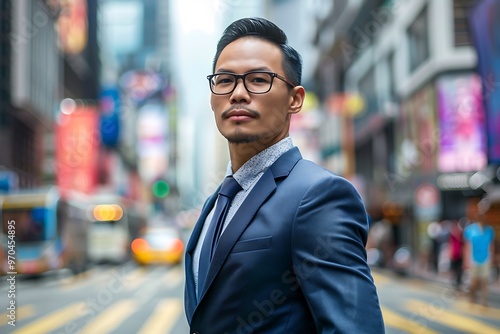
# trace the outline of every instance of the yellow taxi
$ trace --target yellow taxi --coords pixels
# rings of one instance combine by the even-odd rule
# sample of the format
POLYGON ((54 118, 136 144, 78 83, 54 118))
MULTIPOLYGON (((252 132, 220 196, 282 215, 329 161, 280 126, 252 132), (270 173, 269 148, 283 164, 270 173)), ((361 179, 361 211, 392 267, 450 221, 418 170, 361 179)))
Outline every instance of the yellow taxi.
POLYGON ((177 264, 181 262, 184 249, 184 244, 177 229, 170 227, 149 227, 142 234, 142 236, 132 241, 131 245, 132 255, 133 259, 140 265, 157 264, 177 264))

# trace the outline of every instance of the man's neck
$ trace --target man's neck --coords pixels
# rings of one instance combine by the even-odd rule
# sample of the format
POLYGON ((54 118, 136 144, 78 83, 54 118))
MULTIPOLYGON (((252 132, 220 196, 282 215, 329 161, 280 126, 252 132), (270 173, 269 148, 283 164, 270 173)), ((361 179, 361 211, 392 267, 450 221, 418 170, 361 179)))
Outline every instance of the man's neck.
POLYGON ((257 145, 257 143, 251 143, 241 144, 229 143, 229 150, 232 169, 233 173, 234 173, 249 160, 256 155, 268 147, 257 145))
POLYGON ((274 145, 284 139, 288 137, 288 133, 285 137, 281 138, 277 138, 271 142, 267 142, 265 143, 257 141, 252 142, 248 143, 229 143, 229 149, 232 171, 234 173, 250 159, 264 150, 274 145))

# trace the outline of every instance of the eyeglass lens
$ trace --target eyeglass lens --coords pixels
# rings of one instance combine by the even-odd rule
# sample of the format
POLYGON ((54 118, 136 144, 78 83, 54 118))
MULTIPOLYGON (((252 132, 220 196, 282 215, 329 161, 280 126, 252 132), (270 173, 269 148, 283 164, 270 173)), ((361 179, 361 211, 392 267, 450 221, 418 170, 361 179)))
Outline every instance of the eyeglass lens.
MULTIPOLYGON (((270 90, 273 78, 272 74, 261 72, 253 72, 251 73, 247 73, 244 77, 244 84, 247 90, 252 93, 264 93, 270 90)), ((214 76, 211 81, 211 87, 214 93, 219 94, 223 94, 230 93, 236 87, 237 81, 235 75, 231 74, 220 74, 214 76)))

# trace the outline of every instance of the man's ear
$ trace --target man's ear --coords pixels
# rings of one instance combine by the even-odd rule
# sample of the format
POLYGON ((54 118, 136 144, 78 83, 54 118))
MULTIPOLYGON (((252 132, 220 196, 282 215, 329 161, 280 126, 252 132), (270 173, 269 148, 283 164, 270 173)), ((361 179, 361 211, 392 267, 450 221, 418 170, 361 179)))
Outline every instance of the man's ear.
POLYGON ((290 97, 290 101, 289 114, 295 114, 301 111, 304 102, 305 96, 305 89, 301 86, 297 86, 292 89, 292 92, 290 97))

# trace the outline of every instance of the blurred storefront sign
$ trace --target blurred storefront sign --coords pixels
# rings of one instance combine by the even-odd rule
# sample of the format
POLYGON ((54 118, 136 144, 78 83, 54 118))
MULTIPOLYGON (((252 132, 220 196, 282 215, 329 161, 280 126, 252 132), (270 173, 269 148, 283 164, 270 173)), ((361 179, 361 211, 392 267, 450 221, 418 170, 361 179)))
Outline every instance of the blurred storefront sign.
POLYGON ((99 101, 100 119, 100 129, 102 141, 103 144, 108 147, 114 147, 117 145, 120 134, 120 96, 118 88, 114 87, 102 89, 99 101))
POLYGON ((318 101, 317 97, 314 93, 310 92, 306 94, 306 96, 302 110, 298 113, 291 116, 290 132, 295 144, 299 147, 304 157, 305 158, 320 163, 320 153, 318 131, 319 126, 321 123, 320 115, 317 109, 318 107, 318 101))
POLYGON ((499 38, 500 34, 500 2, 497 0, 479 0, 473 8, 469 20, 478 57, 478 69, 481 76, 483 87, 483 101, 486 113, 487 125, 488 150, 487 152, 489 163, 500 164, 500 61, 500 54, 498 50, 500 46, 499 38))
POLYGON ((365 105, 363 97, 356 93, 340 93, 336 94, 331 94, 327 99, 326 104, 327 110, 331 113, 339 115, 341 124, 341 139, 343 157, 345 157, 345 169, 342 173, 345 177, 351 181, 355 179, 356 170, 355 159, 355 141, 353 119, 364 111, 365 105))
POLYGON ((163 90, 166 84, 166 81, 164 77, 157 73, 149 71, 137 70, 132 70, 125 73, 120 77, 119 84, 126 92, 128 96, 134 103, 139 104, 145 101, 157 93, 163 90))
POLYGON ((329 112, 337 114, 341 114, 349 116, 354 117, 361 113, 365 108, 365 104, 364 100, 362 96, 356 93, 340 93, 336 94, 331 94, 328 98, 326 102, 327 107, 329 112))
POLYGON ((427 85, 416 93, 402 104, 401 114, 398 120, 396 135, 398 139, 398 155, 396 168, 398 175, 407 178, 421 171, 430 173, 435 169, 435 162, 436 150, 438 143, 438 134, 436 118, 436 92, 433 85, 427 85))
POLYGON ((64 100, 61 104, 61 112, 59 116, 55 131, 56 149, 55 155, 56 167, 56 182, 60 189, 62 194, 65 195, 71 190, 89 194, 93 192, 98 182, 99 136, 99 116, 95 106, 77 105, 73 100, 64 100))
POLYGON ((440 128, 438 162, 438 170, 445 173, 458 172, 473 172, 485 168, 487 164, 486 152, 485 115, 482 103, 480 78, 474 74, 464 75, 447 75, 440 78, 436 81, 438 96, 438 112, 440 128))
POLYGON ((59 47, 64 53, 73 55, 82 53, 87 45, 88 18, 87 17, 87 0, 68 0, 64 1, 58 0, 58 4, 60 11, 56 25, 59 38, 59 47))
POLYGON ((387 201, 382 204, 381 209, 384 220, 385 219, 393 224, 399 224, 401 223, 401 219, 404 213, 404 208, 402 204, 398 202, 391 201, 387 201))
POLYGON ((415 200, 415 215, 418 222, 438 220, 441 214, 440 193, 436 186, 430 183, 423 183, 416 189, 414 194, 415 200))

